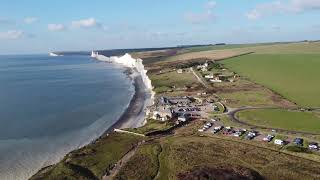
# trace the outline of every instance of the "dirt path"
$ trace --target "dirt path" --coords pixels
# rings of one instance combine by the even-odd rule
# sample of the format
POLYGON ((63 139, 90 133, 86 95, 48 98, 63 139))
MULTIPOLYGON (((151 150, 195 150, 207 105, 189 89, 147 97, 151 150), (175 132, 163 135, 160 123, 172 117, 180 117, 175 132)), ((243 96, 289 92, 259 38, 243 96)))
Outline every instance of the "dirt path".
POLYGON ((118 174, 120 170, 130 159, 136 152, 138 148, 143 142, 140 142, 139 144, 128 152, 118 161, 113 169, 109 172, 111 174, 107 175, 104 175, 102 179, 103 180, 110 180, 114 179, 114 177, 118 174))
POLYGON ((201 77, 194 71, 192 67, 190 69, 199 82, 206 88, 208 89, 209 88, 207 84, 202 78, 203 77, 201 77))
POLYGON ((157 161, 158 165, 157 174, 156 175, 153 179, 155 180, 159 178, 160 174, 160 164, 161 166, 160 161, 160 156, 163 150, 161 143, 159 143, 160 145, 161 150, 159 154, 157 156, 158 163, 157 161))

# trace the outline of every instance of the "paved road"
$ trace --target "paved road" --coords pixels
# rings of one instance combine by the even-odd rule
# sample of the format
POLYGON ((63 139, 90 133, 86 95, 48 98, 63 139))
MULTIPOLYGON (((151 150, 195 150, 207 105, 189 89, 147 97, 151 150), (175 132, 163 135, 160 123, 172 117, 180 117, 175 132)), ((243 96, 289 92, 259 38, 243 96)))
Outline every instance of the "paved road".
POLYGON ((278 109, 280 108, 272 107, 240 107, 242 108, 237 108, 231 109, 233 108, 228 108, 229 111, 226 113, 224 114, 227 114, 231 120, 240 124, 248 126, 252 128, 253 129, 259 128, 260 129, 270 130, 275 130, 278 132, 282 132, 292 134, 296 134, 298 133, 308 135, 320 135, 320 133, 315 133, 300 131, 289 130, 278 128, 273 128, 262 126, 254 125, 243 121, 239 119, 236 115, 238 112, 246 110, 264 109, 278 109))

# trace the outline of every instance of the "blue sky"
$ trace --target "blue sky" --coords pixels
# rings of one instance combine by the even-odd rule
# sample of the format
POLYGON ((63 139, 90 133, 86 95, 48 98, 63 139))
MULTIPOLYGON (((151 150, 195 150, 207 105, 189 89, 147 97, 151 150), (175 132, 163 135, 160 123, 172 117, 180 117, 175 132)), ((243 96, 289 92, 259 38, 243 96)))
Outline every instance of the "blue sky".
POLYGON ((49 51, 129 48, 175 46, 184 44, 229 43, 243 43, 302 40, 307 39, 313 40, 320 39, 320 0, 195 0, 119 0, 115 1, 107 0, 57 0, 53 1, 35 0, 1 0, 0 13, 0 54, 7 54, 44 53, 49 51))

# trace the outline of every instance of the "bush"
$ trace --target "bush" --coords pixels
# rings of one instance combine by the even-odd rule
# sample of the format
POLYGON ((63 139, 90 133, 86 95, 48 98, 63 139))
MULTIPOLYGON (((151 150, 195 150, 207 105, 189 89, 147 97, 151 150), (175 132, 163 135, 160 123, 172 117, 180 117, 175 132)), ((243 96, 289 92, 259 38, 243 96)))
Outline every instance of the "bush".
POLYGON ((289 146, 285 149, 292 152, 305 153, 310 153, 309 149, 301 146, 293 145, 295 146, 289 146))

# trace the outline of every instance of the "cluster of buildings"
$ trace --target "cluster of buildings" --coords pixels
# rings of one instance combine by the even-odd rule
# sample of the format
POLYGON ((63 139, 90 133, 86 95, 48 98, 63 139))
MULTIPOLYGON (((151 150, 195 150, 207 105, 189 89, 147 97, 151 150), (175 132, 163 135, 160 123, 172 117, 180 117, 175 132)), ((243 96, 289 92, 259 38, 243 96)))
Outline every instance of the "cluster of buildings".
POLYGON ((176 123, 185 122, 194 119, 198 119, 202 117, 208 111, 218 111, 219 109, 215 104, 211 103, 204 104, 204 102, 200 99, 187 96, 182 96, 184 97, 159 97, 158 101, 152 111, 152 119, 158 120, 162 121, 175 120, 178 122, 176 123))
POLYGON ((232 75, 228 75, 216 74, 217 75, 211 74, 207 74, 209 75, 205 75, 204 78, 213 83, 229 82, 234 82, 237 77, 237 75, 236 74, 232 75))
POLYGON ((197 67, 197 70, 199 70, 203 72, 207 72, 208 71, 209 63, 207 62, 202 65, 198 65, 197 67))

